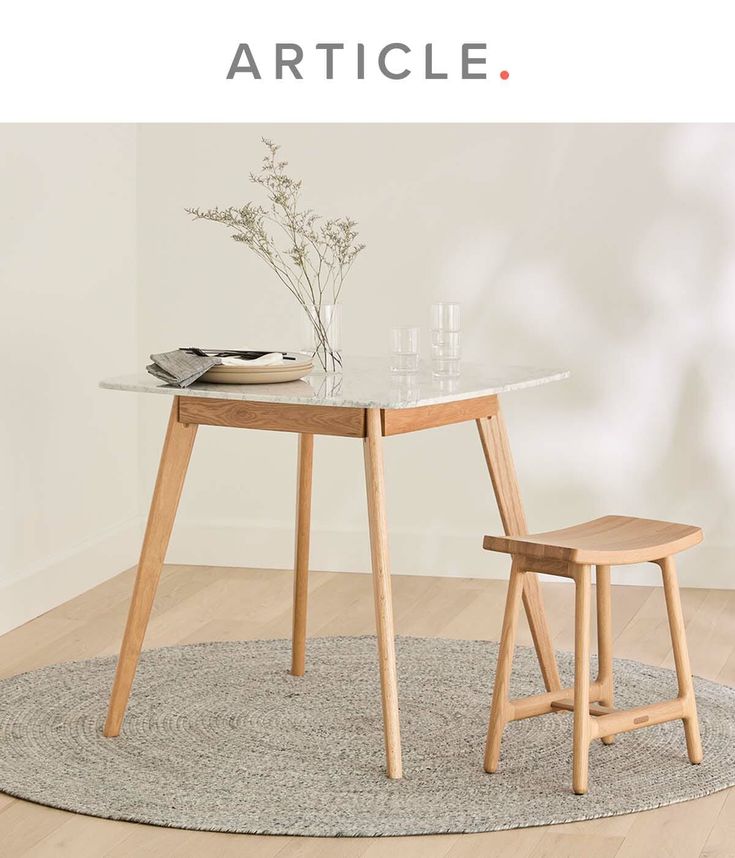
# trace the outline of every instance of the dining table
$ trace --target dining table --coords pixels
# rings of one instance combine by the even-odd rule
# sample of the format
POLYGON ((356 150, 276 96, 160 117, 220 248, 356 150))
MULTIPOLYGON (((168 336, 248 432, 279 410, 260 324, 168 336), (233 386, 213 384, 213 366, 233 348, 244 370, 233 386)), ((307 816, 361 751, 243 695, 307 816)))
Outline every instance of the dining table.
MULTIPOLYGON (((103 379, 99 384, 104 389, 170 397, 171 408, 103 732, 109 738, 120 734, 197 431, 200 426, 286 432, 297 434, 295 549, 290 673, 302 677, 306 663, 308 579, 314 435, 358 438, 363 446, 376 633, 387 777, 399 780, 403 775, 388 528, 385 501, 383 447, 389 437, 460 423, 475 422, 505 535, 527 534, 526 520, 500 401, 507 393, 565 379, 568 371, 525 366, 495 366, 490 363, 463 362, 458 376, 434 376, 429 366, 409 374, 393 373, 385 358, 346 358, 340 373, 313 373, 300 380, 274 384, 220 384, 197 382, 186 388, 171 387, 144 373, 103 379)), ((555 691, 561 686, 537 575, 531 571, 524 577, 523 602, 546 691, 555 691)), ((483 534, 478 533, 478 550, 483 534)))

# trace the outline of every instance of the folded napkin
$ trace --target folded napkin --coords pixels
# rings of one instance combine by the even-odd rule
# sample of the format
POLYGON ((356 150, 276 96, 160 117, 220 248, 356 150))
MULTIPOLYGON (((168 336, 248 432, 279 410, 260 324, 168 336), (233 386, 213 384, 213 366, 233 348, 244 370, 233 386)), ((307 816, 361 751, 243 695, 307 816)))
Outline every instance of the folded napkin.
POLYGON ((269 353, 253 359, 229 356, 223 357, 195 354, 187 350, 180 349, 168 352, 150 355, 153 363, 145 367, 149 373, 170 385, 183 388, 188 387, 210 369, 219 365, 233 366, 246 365, 257 365, 270 366, 283 362, 283 355, 279 353, 269 353))

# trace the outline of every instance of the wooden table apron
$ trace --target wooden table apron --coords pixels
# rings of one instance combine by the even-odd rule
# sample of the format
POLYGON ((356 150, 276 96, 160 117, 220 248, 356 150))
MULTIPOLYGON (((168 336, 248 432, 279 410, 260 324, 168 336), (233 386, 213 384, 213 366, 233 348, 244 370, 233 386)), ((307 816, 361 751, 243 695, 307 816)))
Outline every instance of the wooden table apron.
MULTIPOLYGON (((298 677, 304 673, 313 449, 313 435, 353 437, 363 439, 377 639, 384 725, 387 777, 402 778, 400 729, 389 555, 383 479, 383 437, 472 420, 476 422, 505 534, 520 535, 528 532, 505 427, 497 394, 409 408, 388 409, 243 401, 178 395, 174 398, 160 462, 103 735, 116 737, 120 732, 198 426, 208 425, 294 432, 299 434, 295 563, 291 672, 298 677)), ((561 686, 536 574, 525 574, 523 601, 546 689, 551 692, 561 686)))

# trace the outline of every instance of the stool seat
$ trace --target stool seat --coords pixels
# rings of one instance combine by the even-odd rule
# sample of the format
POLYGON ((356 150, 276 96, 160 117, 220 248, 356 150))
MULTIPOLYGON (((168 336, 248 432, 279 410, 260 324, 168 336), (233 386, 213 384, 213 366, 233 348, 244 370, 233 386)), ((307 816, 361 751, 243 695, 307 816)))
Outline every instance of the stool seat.
POLYGON ((543 560, 553 560, 577 564, 604 565, 620 565, 660 560, 686 549, 702 541, 702 530, 695 526, 624 516, 611 515, 559 530, 521 536, 484 536, 483 547, 488 550, 543 560))

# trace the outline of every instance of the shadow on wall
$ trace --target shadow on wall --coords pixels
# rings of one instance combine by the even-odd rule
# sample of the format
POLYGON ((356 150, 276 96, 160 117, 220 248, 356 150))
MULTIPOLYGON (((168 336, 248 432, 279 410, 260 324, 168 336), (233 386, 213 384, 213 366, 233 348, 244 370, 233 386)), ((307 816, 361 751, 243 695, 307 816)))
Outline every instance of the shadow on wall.
MULTIPOLYGON (((708 546, 732 547, 735 506, 735 396, 733 349, 735 320, 735 126, 680 125, 243 125, 235 126, 142 126, 138 132, 139 311, 141 357, 181 340, 272 343, 297 330, 300 310, 263 267, 217 229, 196 229, 182 213, 183 206, 238 203, 253 197, 245 173, 260 161, 262 135, 279 141, 294 173, 303 178, 308 204, 328 215, 354 214, 367 247, 344 290, 346 354, 386 353, 391 324, 424 324, 423 355, 428 353, 428 306, 432 300, 454 298, 462 302, 465 358, 499 365, 512 363, 572 369, 573 380, 506 397, 505 405, 530 527, 543 530, 612 511, 693 522, 705 527, 708 546), (202 302, 202 284, 217 298, 202 302)), ((469 546, 454 574, 482 574, 488 563, 477 536, 499 527, 473 427, 448 427, 386 444, 389 514, 393 535, 406 540, 406 567, 441 574, 448 563, 431 546, 457 538, 469 546)), ((257 526, 266 519, 289 535, 294 444, 268 433, 245 440, 220 433, 215 443, 201 439, 181 509, 191 521, 237 519, 257 526), (241 461, 256 492, 245 492, 232 462, 241 461)), ((318 439, 313 526, 325 534, 352 534, 361 548, 353 567, 368 567, 360 452, 356 445, 318 439)), ((152 483, 162 424, 148 404, 142 416, 143 478, 152 483)), ((290 537, 274 550, 272 566, 290 563, 290 537)), ((330 568, 317 544, 313 565, 330 568)))
MULTIPOLYGON (((536 206, 523 212, 523 222, 503 223, 501 210, 447 260, 444 286, 465 303, 467 358, 479 359, 493 349, 486 332, 502 332, 502 350, 511 361, 527 362, 529 353, 545 365, 573 367, 574 382, 547 392, 563 403, 545 410, 541 422, 531 417, 539 403, 524 401, 528 419, 516 421, 514 442, 523 449, 524 470, 533 476, 534 521, 547 525, 550 511, 565 520, 609 510, 692 520, 704 525, 710 544, 731 543, 735 510, 735 246, 735 128, 725 126, 555 127, 557 153, 554 167, 537 176, 536 206), (547 443, 538 443, 540 427, 547 443)), ((498 192, 488 184, 487 195, 498 192)))

